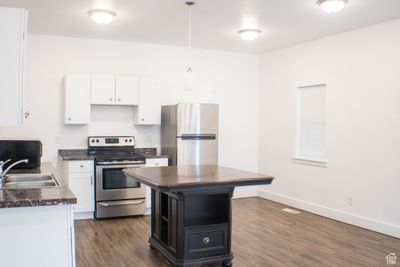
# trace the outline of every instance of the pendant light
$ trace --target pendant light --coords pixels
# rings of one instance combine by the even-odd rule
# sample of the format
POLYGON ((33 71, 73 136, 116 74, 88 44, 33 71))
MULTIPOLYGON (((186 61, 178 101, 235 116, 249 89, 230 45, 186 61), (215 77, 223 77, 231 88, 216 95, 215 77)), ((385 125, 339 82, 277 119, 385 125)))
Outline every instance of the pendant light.
POLYGON ((192 23, 192 7, 195 3, 196 2, 189 1, 185 3, 189 8, 189 17, 188 44, 188 53, 189 63, 187 68, 185 72, 185 76, 184 89, 189 91, 194 90, 194 75, 192 67, 192 62, 191 43, 192 23))

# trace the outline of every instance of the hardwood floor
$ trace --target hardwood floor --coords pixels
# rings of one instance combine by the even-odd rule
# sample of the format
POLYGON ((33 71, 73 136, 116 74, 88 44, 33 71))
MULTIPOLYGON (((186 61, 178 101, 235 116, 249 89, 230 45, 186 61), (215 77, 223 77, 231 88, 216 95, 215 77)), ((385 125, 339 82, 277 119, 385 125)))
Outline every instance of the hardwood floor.
MULTIPOLYGON (((276 266, 280 267, 299 266, 391 266, 386 264, 385 256, 393 251, 400 259, 400 239, 387 236, 305 212, 296 215, 280 211, 286 206, 259 198, 233 200, 233 223, 232 250, 235 257, 233 261, 234 266, 276 266)), ((129 266, 138 267, 152 266, 157 267, 171 266, 162 256, 148 246, 148 241, 150 230, 150 216, 107 220, 93 220, 75 221, 77 267, 129 266)), ((399 259, 398 264, 393 266, 400 266, 399 259)))

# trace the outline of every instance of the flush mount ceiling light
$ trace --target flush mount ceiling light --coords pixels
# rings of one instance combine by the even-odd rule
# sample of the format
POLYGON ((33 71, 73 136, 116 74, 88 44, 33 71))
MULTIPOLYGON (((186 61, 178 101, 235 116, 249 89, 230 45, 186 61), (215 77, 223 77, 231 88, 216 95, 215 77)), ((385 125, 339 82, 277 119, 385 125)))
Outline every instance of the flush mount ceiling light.
POLYGON ((256 40, 259 36, 261 33, 262 32, 258 29, 241 29, 243 30, 239 30, 238 32, 243 40, 249 41, 256 40))
POLYGON ((323 10, 328 13, 334 13, 338 12, 343 9, 348 0, 318 0, 317 3, 320 7, 323 10))
POLYGON ((116 13, 112 11, 108 10, 98 9, 93 9, 95 10, 90 10, 88 13, 96 23, 101 24, 105 24, 109 23, 113 20, 116 15, 116 13))

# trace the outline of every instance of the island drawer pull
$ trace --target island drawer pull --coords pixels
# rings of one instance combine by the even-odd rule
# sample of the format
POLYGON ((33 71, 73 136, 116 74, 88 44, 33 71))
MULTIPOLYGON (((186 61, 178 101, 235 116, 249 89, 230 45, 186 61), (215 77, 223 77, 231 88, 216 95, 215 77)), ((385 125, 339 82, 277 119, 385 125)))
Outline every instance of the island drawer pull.
POLYGON ((203 239, 203 243, 206 245, 208 245, 210 242, 210 238, 208 237, 204 237, 203 239))

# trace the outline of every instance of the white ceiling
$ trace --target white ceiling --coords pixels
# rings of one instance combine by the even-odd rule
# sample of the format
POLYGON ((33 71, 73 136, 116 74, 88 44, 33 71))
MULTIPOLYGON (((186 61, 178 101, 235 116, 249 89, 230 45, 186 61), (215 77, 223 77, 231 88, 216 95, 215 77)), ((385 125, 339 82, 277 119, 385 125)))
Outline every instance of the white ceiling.
MULTIPOLYGON (((258 53, 275 49, 323 37, 385 21, 400 18, 400 0, 351 0, 340 13, 328 14, 319 9, 314 0, 197 0, 193 10, 193 47, 206 48, 258 53), (256 24, 263 32, 261 36, 257 41, 251 42, 242 41, 236 32, 247 25, 253 28, 256 24)), ((187 44, 188 10, 183 0, 0 0, 0 6, 23 7, 29 10, 29 33, 134 41, 183 46, 187 44), (87 14, 87 11, 94 8, 109 8, 117 12, 117 17, 110 25, 96 25, 87 14)))

